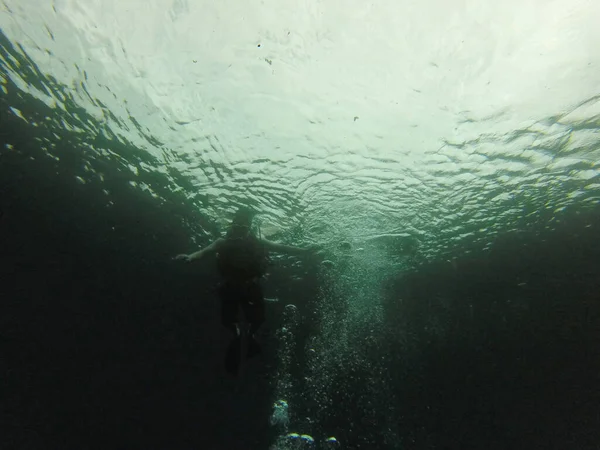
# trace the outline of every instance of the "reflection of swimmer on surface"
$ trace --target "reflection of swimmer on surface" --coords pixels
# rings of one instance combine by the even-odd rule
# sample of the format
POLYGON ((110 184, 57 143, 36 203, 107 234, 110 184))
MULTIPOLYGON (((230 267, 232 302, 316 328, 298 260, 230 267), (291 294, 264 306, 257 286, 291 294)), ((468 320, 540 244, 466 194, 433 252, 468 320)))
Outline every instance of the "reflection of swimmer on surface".
POLYGON ((238 310, 241 306, 245 318, 249 325, 248 334, 248 357, 257 355, 261 350, 256 338, 256 332, 265 319, 265 301, 259 281, 265 274, 269 260, 269 252, 275 252, 298 256, 313 253, 317 247, 301 248, 276 243, 256 236, 252 230, 252 222, 256 213, 250 209, 242 207, 236 212, 225 237, 218 239, 205 248, 190 254, 176 255, 176 259, 190 262, 211 255, 215 255, 219 272, 223 280, 219 287, 218 292, 221 304, 221 319, 224 326, 233 332, 234 336, 228 348, 225 363, 227 371, 236 375, 240 362, 242 330, 239 323, 238 310))

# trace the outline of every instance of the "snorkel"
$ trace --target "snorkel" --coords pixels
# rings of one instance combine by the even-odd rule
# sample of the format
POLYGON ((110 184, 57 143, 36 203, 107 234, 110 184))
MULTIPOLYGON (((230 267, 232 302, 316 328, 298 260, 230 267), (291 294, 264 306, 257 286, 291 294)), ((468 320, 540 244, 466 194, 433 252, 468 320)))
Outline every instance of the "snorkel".
POLYGON ((260 219, 256 220, 255 219, 256 227, 257 227, 259 240, 263 241, 262 240, 261 226, 261 222, 262 222, 260 219))

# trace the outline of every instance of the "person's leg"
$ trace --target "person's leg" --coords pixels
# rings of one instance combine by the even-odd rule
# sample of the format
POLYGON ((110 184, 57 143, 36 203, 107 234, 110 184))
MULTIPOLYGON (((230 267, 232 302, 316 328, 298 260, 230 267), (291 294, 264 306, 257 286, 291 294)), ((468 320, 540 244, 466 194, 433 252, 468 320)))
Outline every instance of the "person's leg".
POLYGON ((219 295, 221 303, 221 320, 223 325, 233 333, 233 338, 227 349, 225 359, 225 367, 228 372, 234 375, 238 372, 240 363, 241 353, 241 332, 238 320, 238 316, 239 294, 233 286, 224 283, 219 289, 219 295))
POLYGON ((256 339, 256 333, 265 320, 265 304, 261 286, 257 283, 256 283, 249 286, 244 296, 242 303, 245 316, 249 324, 249 328, 248 332, 249 336, 248 343, 248 356, 251 357, 261 352, 260 346, 256 339))
POLYGON ((220 286, 218 291, 221 304, 221 321, 223 326, 232 332, 234 336, 240 336, 240 330, 238 318, 239 299, 239 295, 231 285, 225 283, 220 286))

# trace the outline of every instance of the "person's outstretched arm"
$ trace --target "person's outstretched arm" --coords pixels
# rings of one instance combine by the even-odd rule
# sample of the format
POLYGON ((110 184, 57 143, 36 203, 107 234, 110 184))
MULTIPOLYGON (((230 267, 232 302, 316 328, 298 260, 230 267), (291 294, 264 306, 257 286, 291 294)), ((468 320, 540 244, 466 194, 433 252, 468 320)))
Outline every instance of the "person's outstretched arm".
POLYGON ((303 248, 285 245, 262 239, 261 241, 265 247, 269 251, 283 253, 291 255, 306 255, 317 250, 317 247, 311 247, 303 248))
POLYGON ((189 262, 200 259, 205 256, 216 252, 223 241, 223 239, 219 238, 211 244, 203 249, 202 249, 190 254, 181 254, 176 256, 175 259, 180 260, 184 260, 189 262))

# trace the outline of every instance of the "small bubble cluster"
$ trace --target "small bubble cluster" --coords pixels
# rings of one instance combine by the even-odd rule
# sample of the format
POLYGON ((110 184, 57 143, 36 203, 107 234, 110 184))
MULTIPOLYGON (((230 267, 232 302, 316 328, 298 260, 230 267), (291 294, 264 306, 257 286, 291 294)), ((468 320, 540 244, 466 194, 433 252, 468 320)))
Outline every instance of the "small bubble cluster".
POLYGON ((293 432, 285 435, 281 435, 278 439, 276 444, 270 448, 273 450, 315 450, 320 449, 333 450, 337 450, 341 449, 341 445, 335 437, 330 437, 321 442, 321 443, 317 448, 315 440, 313 437, 307 434, 301 434, 293 432))
POLYGON ((277 400, 273 405, 273 412, 269 423, 273 426, 282 426, 286 428, 289 423, 288 403, 284 400, 277 400))

